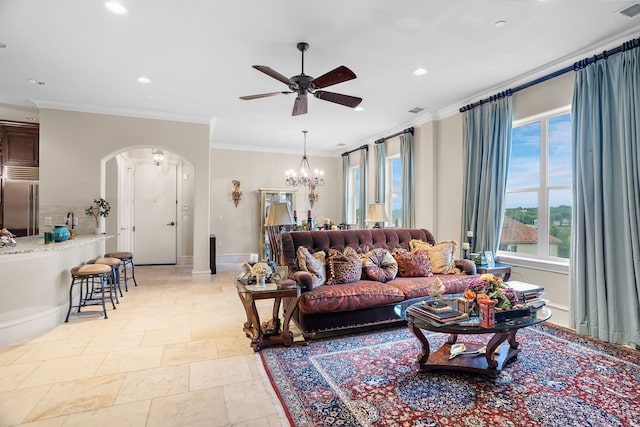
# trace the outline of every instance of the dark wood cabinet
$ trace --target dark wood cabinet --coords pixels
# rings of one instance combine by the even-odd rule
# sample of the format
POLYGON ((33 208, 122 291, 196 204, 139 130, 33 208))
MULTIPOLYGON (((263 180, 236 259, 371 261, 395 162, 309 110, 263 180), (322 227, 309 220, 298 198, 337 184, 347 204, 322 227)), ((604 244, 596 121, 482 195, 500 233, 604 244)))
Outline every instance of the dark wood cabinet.
POLYGON ((2 154, 1 165, 29 166, 34 167, 39 166, 39 130, 37 126, 29 125, 20 126, 14 125, 0 125, 0 141, 2 154))

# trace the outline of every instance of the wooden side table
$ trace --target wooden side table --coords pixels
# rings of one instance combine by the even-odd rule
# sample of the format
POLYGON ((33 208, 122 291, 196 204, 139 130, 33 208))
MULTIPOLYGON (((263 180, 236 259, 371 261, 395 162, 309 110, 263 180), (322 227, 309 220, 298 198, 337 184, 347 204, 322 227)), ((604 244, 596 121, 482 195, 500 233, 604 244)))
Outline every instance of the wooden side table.
POLYGON ((500 276, 504 282, 509 280, 511 272, 511 265, 499 263, 495 263, 494 267, 482 266, 476 266, 476 270, 478 274, 484 274, 488 273, 500 276))
POLYGON ((279 282, 280 286, 275 283, 268 283, 262 288, 255 285, 246 285, 239 281, 236 282, 237 291, 246 313, 248 319, 244 324, 243 331, 251 340, 251 348, 256 352, 267 346, 283 344, 287 347, 293 343, 293 334, 289 329, 291 317, 296 307, 302 289, 293 281, 288 280, 279 282), (263 299, 274 299, 272 319, 261 324, 255 301, 263 299), (281 323, 279 314, 281 302, 284 309, 284 318, 281 323))

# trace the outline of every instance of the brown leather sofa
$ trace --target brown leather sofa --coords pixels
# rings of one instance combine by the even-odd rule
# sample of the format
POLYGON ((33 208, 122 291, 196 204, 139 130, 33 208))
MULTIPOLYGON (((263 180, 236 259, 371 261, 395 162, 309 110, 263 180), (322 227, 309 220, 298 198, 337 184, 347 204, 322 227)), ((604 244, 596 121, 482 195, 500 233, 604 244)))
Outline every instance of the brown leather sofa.
POLYGON ((359 253, 365 253, 375 248, 382 248, 392 251, 398 248, 409 250, 409 241, 416 239, 435 244, 435 238, 428 229, 364 229, 359 230, 303 231, 282 233, 283 264, 288 266, 291 278, 303 287, 303 292, 292 318, 303 334, 304 338, 310 339, 403 323, 395 314, 393 306, 404 300, 428 296, 429 287, 437 277, 445 284, 445 294, 462 293, 467 287, 469 282, 476 273, 475 264, 468 260, 456 260, 455 265, 463 274, 434 274, 428 277, 398 277, 385 283, 363 279, 354 283, 331 285, 325 284, 312 289, 312 278, 310 273, 299 270, 296 255, 298 247, 304 246, 312 253, 320 251, 328 253, 330 248, 342 251, 349 245, 359 253))

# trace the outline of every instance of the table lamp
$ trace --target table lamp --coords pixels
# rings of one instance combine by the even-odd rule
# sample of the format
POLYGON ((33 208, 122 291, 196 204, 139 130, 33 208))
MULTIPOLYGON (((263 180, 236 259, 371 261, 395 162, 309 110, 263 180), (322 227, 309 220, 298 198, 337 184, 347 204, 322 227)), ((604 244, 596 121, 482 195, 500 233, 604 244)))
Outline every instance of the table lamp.
POLYGON ((389 221, 386 212, 384 203, 370 203, 368 214, 364 222, 375 222, 374 228, 384 228, 384 223, 389 221))

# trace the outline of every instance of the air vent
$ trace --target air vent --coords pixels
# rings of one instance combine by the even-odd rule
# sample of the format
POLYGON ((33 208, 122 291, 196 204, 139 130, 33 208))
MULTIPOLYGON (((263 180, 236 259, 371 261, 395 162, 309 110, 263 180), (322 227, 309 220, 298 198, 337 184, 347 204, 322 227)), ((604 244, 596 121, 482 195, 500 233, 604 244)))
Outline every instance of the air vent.
POLYGON ((411 113, 418 113, 424 110, 425 109, 418 107, 416 107, 408 111, 411 113))
POLYGON ((39 167, 34 167, 12 166, 5 165, 3 169, 3 175, 5 179, 20 180, 26 180, 39 181, 39 167))
POLYGON ((630 18, 632 18, 640 14, 640 3, 635 3, 633 4, 627 7, 626 7, 618 12, 619 13, 630 18))

